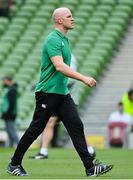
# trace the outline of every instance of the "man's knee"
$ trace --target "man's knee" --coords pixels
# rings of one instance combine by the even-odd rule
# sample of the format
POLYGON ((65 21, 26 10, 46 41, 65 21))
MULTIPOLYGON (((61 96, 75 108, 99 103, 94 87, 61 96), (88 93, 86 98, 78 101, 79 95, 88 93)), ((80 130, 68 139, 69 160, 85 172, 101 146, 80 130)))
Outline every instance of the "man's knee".
POLYGON ((48 122, 45 129, 54 128, 55 125, 57 120, 57 117, 51 117, 48 122))

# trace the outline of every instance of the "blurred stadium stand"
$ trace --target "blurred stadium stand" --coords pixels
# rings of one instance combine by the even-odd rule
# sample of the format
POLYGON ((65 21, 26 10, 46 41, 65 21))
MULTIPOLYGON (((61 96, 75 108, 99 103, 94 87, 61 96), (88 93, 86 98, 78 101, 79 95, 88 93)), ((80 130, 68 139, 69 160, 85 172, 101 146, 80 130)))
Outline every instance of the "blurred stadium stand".
MULTIPOLYGON (((122 99, 123 93, 127 92, 131 86, 131 85, 133 81, 133 54, 132 50, 133 44, 133 20, 131 19, 128 24, 128 25, 125 29, 124 27, 124 32, 121 39, 114 50, 109 62, 106 67, 106 68, 103 69, 103 73, 98 83, 96 88, 92 94, 87 98, 86 103, 84 107, 81 112, 81 115, 83 119, 85 126, 86 134, 90 134, 96 136, 100 135, 101 136, 102 134, 105 140, 104 142, 107 147, 108 134, 107 132, 108 120, 110 113, 116 110, 116 103, 122 99)), ((119 10, 118 6, 126 9, 126 4, 121 5, 123 6, 119 5, 115 8, 119 10)), ((124 3, 128 3, 128 1, 122 1, 118 1, 122 4, 124 2, 124 3)), ((112 33, 116 33, 116 30, 113 30, 112 33)), ((117 12, 112 12, 115 14, 120 14, 117 12)), ((130 8, 133 8, 133 5, 130 5, 130 8)), ((131 16, 132 18, 132 13, 131 16)))
MULTIPOLYGON (((69 34, 72 50, 77 59, 78 67, 80 72, 86 75, 90 75, 98 79, 109 62, 116 49, 120 43, 126 30, 130 23, 131 18, 133 14, 133 0, 74 0, 76 1, 68 0, 26 0, 23 5, 19 6, 11 21, 5 18, 0 17, 0 78, 7 74, 11 74, 19 84, 20 97, 18 102, 19 108, 18 119, 19 129, 24 129, 30 121, 32 117, 34 106, 34 93, 30 90, 32 85, 38 81, 40 64, 40 57, 42 44, 48 32, 52 29, 51 14, 56 7, 63 6, 69 7, 73 12, 75 20, 75 30, 71 31, 69 34)), ((80 86, 80 103, 81 105, 85 98, 89 93, 90 89, 81 83, 80 86)))

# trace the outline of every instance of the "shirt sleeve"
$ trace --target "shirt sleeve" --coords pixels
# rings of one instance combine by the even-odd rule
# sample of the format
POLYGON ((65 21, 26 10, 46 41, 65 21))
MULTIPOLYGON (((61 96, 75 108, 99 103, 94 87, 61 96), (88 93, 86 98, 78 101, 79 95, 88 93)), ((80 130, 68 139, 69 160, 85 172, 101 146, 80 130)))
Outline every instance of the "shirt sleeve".
POLYGON ((48 54, 50 58, 54 56, 62 56, 62 43, 60 39, 56 38, 51 38, 51 40, 50 38, 46 44, 46 49, 48 54))

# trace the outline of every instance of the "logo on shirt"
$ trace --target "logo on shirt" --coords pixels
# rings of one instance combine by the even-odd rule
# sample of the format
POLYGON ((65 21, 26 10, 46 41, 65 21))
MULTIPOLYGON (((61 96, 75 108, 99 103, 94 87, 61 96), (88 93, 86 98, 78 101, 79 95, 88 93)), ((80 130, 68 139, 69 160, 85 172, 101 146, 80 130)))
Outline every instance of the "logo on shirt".
POLYGON ((62 42, 62 46, 65 46, 64 42, 62 42))

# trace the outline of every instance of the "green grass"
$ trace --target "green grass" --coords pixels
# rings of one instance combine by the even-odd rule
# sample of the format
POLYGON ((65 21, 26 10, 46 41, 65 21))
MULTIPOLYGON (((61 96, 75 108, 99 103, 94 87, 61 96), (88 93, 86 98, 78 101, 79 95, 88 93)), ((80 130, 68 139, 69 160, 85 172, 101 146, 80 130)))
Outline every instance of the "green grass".
MULTIPOLYGON (((24 168, 26 169, 30 176, 24 177, 19 178, 21 177, 12 176, 6 173, 6 167, 14 151, 13 149, 0 148, 0 179, 90 179, 88 176, 87 178, 84 172, 84 168, 78 156, 74 150, 72 149, 50 149, 49 152, 49 157, 48 159, 40 160, 36 160, 28 159, 28 156, 34 154, 38 151, 36 150, 28 150, 28 151, 25 156, 23 163, 24 168)), ((101 159, 104 162, 110 163, 114 165, 114 168, 108 173, 102 176, 95 178, 98 179, 132 179, 133 177, 133 151, 131 150, 117 149, 112 149, 110 150, 97 150, 97 158, 101 159)), ((92 179, 96 179, 94 178, 90 178, 92 179)))

